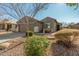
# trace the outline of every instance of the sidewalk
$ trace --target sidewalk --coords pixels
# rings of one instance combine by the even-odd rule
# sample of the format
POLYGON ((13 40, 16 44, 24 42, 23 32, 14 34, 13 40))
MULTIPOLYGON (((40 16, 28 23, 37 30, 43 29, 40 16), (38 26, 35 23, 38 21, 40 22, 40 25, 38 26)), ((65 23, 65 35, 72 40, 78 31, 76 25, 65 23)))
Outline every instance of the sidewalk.
POLYGON ((10 31, 0 30, 0 36, 1 34, 12 33, 12 31, 10 31))

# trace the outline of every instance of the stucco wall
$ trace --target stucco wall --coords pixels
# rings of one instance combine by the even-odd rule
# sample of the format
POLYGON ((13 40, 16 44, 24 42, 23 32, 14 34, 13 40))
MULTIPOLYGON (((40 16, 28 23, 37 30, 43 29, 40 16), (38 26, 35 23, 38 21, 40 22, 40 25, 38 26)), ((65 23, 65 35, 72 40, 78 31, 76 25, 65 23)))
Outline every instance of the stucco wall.
MULTIPOLYGON (((50 23, 50 28, 51 32, 55 32, 57 28, 57 22, 52 19, 45 19, 41 21, 44 22, 44 27, 46 23, 50 23)), ((44 29, 45 31, 45 28, 44 29)))
POLYGON ((39 21, 35 21, 31 22, 30 20, 29 25, 21 23, 19 24, 18 25, 19 28, 18 28, 20 32, 26 32, 27 30, 35 32, 34 31, 34 27, 37 26, 39 27, 39 33, 42 29, 42 23, 38 22, 39 21))

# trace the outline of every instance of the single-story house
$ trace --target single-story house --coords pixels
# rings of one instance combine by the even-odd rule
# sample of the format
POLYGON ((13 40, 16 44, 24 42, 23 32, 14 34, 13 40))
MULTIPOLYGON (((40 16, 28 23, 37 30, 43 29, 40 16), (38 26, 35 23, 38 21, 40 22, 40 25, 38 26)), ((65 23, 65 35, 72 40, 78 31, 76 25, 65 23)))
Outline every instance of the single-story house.
POLYGON ((79 23, 74 24, 70 25, 69 24, 68 28, 77 29, 79 29, 79 23))
POLYGON ((43 22, 37 20, 31 17, 25 16, 27 17, 24 17, 17 22, 18 27, 18 31, 21 32, 26 32, 27 30, 35 32, 41 32, 43 29, 43 22))
POLYGON ((7 19, 2 19, 4 20, 0 20, 0 30, 12 31, 16 31, 17 29, 17 25, 16 21, 7 19))
POLYGON ((18 21, 17 22, 18 27, 18 31, 22 32, 26 32, 27 30, 35 32, 47 32, 45 31, 50 32, 54 32, 60 29, 60 25, 56 20, 56 19, 49 17, 47 17, 43 19, 40 21, 37 20, 31 17, 27 16, 24 17, 18 21))
POLYGON ((38 32, 44 32, 42 33, 49 32, 55 32, 59 30, 60 29, 60 25, 57 21, 56 19, 49 17, 47 17, 43 19, 40 21, 34 18, 27 16, 26 16, 22 18, 16 22, 17 21, 7 19, 1 20, 0 21, 0 30, 14 31, 25 32, 29 30, 29 31, 38 32))

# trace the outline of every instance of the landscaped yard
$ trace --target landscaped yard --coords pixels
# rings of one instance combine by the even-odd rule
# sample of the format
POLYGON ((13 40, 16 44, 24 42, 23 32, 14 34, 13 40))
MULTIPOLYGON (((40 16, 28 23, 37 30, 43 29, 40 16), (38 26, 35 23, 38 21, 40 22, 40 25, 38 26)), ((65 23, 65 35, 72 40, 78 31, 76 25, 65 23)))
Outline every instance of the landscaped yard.
MULTIPOLYGON (((9 40, 9 41, 3 43, 3 46, 6 46, 7 49, 4 49, 4 50, 0 50, 0 55, 8 55, 8 56, 11 55, 11 56, 23 56, 23 55, 27 55, 28 54, 28 52, 30 53, 31 51, 32 55, 33 55, 33 53, 36 55, 36 54, 39 55, 38 53, 39 53, 38 50, 40 51, 40 47, 42 47, 42 45, 41 44, 43 44, 42 42, 45 42, 45 41, 41 41, 43 39, 44 40, 47 37, 48 45, 47 48, 45 48, 43 47, 45 49, 45 54, 43 54, 47 56, 55 55, 56 56, 58 55, 58 56, 66 55, 67 56, 68 55, 69 56, 69 55, 74 55, 75 56, 79 55, 79 30, 76 30, 76 29, 63 29, 59 31, 52 34, 46 34, 41 36, 40 34, 39 37, 37 37, 38 35, 33 35, 36 36, 36 38, 35 37, 33 39, 31 38, 29 39, 29 38, 26 39, 26 37, 20 37, 14 40, 9 40), (29 43, 25 45, 25 46, 27 46, 28 48, 26 48, 26 51, 28 51, 26 54, 24 50, 24 42, 25 42, 25 40, 26 40, 26 43, 29 43), (34 49, 37 49, 37 50, 35 50, 35 52, 32 52, 32 50, 34 51, 34 49), (45 37, 44 39, 40 37, 45 37), (29 51, 27 49, 30 49, 29 51), (40 43, 38 44, 38 42, 40 43), (30 43, 31 45, 29 45, 30 43), (38 47, 39 49, 37 49, 38 47), (9 44, 6 43, 9 43, 9 44), (30 39, 32 39, 30 40, 30 39), (31 41, 31 40, 33 40, 31 41), (9 45, 10 44, 10 46, 9 45), (31 50, 31 49, 33 49, 31 50), (41 44, 40 44, 41 43, 41 44), (8 47, 8 48, 7 47, 8 47), (38 52, 38 53, 37 52, 38 52)), ((42 53, 42 52, 39 52, 42 53)), ((43 55, 41 54, 41 55, 43 55)), ((44 43, 45 44, 45 43, 44 43)), ((42 51, 42 50, 41 50, 42 51)))
POLYGON ((24 42, 24 38, 23 37, 25 35, 25 33, 18 33, 18 32, 1 32, 1 34, 0 34, 0 55, 22 55, 21 52, 23 48, 18 48, 18 46, 20 46, 21 45, 21 47, 23 42, 24 42), (18 52, 16 52, 18 50, 18 52), (21 50, 20 52, 19 50, 21 50), (11 51, 11 52, 8 52, 11 51), (15 52, 15 53, 14 53, 15 52), (18 53, 19 52, 19 53, 18 53))
POLYGON ((2 50, 0 50, 0 55, 5 56, 23 56, 24 54, 23 46, 24 40, 24 38, 17 38, 19 39, 12 40, 2 43, 2 46, 6 48, 2 50))

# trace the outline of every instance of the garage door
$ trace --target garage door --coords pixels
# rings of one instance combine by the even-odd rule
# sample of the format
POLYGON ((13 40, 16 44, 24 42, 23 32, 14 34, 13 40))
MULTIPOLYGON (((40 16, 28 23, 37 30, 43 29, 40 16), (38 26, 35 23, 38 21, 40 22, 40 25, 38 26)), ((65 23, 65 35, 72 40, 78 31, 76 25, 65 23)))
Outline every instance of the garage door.
POLYGON ((34 27, 34 32, 39 32, 39 27, 37 26, 34 27))

